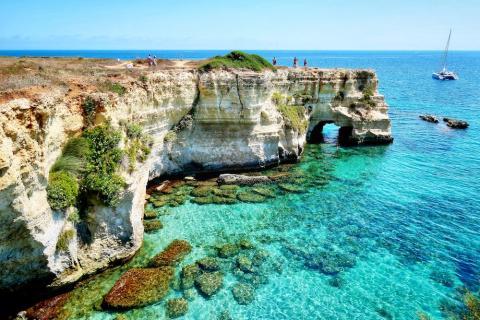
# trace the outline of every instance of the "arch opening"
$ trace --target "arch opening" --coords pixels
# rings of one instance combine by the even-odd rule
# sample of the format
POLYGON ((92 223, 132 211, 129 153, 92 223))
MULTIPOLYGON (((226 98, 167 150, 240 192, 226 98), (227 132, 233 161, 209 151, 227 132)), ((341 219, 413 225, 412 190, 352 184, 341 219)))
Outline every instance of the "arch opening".
POLYGON ((353 126, 344 126, 340 127, 336 125, 334 121, 321 121, 316 125, 315 125, 308 135, 307 140, 308 144, 318 144, 325 143, 336 144, 346 146, 353 144, 351 138, 353 130, 353 126))

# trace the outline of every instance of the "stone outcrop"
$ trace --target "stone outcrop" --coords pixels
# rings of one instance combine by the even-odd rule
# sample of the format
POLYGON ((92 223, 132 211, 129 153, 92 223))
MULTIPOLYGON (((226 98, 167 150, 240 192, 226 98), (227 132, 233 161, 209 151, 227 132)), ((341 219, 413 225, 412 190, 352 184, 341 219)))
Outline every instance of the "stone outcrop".
POLYGON ((443 121, 446 122, 446 125, 451 128, 456 129, 464 129, 468 128, 469 125, 468 122, 451 118, 443 118, 443 121))
POLYGON ((125 73, 120 80, 126 91, 121 95, 111 92, 99 93, 88 86, 76 83, 43 85, 19 96, 14 91, 5 93, 0 98, 0 291, 5 294, 36 283, 59 287, 106 267, 116 261, 129 258, 140 248, 143 237, 143 212, 146 184, 151 179, 169 174, 230 171, 262 168, 288 161, 296 161, 300 156, 307 140, 314 142, 318 140, 324 123, 334 123, 341 127, 339 141, 348 144, 375 144, 392 142, 390 123, 384 98, 377 91, 377 79, 373 71, 363 70, 282 69, 257 73, 243 70, 223 70, 201 73, 193 69, 151 71, 143 78, 125 73), (153 140, 153 147, 148 159, 131 170, 124 164, 121 170, 127 186, 118 205, 112 208, 99 205, 89 210, 79 223, 69 221, 65 212, 52 210, 48 204, 46 191, 50 169, 68 140, 80 134, 88 123, 80 103, 86 95, 92 96, 102 105, 92 121, 97 124, 108 120, 114 128, 126 122, 139 124, 153 140), (68 250, 58 252, 56 244, 63 230, 80 229, 89 234, 88 240, 75 236, 68 244, 68 250), (293 120, 280 110, 274 95, 285 95, 288 104, 296 106, 299 111, 293 120))

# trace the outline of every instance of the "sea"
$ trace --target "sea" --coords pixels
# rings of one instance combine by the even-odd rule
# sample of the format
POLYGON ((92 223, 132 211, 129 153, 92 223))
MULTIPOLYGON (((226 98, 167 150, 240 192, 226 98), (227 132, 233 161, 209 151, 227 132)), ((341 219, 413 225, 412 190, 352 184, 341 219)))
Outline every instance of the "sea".
MULTIPOLYGON (((270 187, 268 196, 259 202, 238 202, 234 204, 197 204, 189 197, 183 204, 156 208, 163 228, 145 235, 144 245, 138 255, 124 266, 107 271, 85 282, 72 292, 73 297, 66 305, 70 319, 167 319, 165 300, 185 295, 177 282, 166 298, 152 305, 123 312, 104 311, 100 306, 102 298, 124 271, 133 266, 145 266, 150 258, 162 250, 174 239, 188 240, 194 249, 176 270, 205 256, 216 256, 216 250, 224 244, 248 240, 255 249, 243 249, 239 254, 253 261, 259 253, 267 267, 259 267, 257 271, 241 270, 235 257, 224 271, 223 287, 212 297, 201 296, 195 290, 188 292, 188 311, 181 319, 406 319, 447 319, 458 317, 465 311, 463 300, 467 292, 478 293, 480 286, 480 52, 450 51, 447 65, 460 76, 459 81, 438 81, 431 78, 432 72, 440 70, 441 51, 247 51, 259 54, 269 60, 276 58, 279 65, 291 66, 294 57, 307 60, 309 66, 325 68, 369 68, 377 71, 380 92, 388 102, 394 140, 391 145, 368 147, 341 147, 337 145, 338 128, 330 124, 324 128, 325 143, 306 146, 302 160, 297 164, 270 169, 266 174, 290 174, 296 178, 288 187, 270 187), (467 121, 470 125, 467 130, 450 129, 442 120, 445 116, 467 121), (239 304, 233 288, 240 283, 248 283, 247 304, 239 304), (421 121, 419 114, 435 114, 441 121, 437 124, 421 121)), ((92 58, 132 59, 150 54, 169 59, 200 59, 223 54, 229 51, 168 51, 143 50, 139 51, 0 51, 0 56, 77 56, 92 58)))

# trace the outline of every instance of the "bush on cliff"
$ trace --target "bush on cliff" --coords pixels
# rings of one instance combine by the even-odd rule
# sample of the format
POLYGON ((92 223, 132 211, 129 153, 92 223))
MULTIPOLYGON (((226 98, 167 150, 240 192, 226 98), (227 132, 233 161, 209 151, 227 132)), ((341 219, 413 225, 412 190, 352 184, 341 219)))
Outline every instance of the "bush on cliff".
POLYGON ((124 179, 116 173, 120 165, 123 154, 122 150, 118 147, 122 134, 107 124, 86 130, 80 138, 75 138, 69 141, 63 150, 63 154, 52 167, 47 191, 49 204, 54 210, 59 210, 75 204, 80 191, 87 199, 94 195, 107 206, 115 206, 125 185, 124 179))
POLYGON ((79 191, 79 186, 76 177, 72 173, 64 171, 58 171, 50 173, 49 182, 47 189, 47 193, 48 201, 52 209, 56 210, 60 210, 74 205, 76 201, 79 191))
POLYGON ((116 174, 118 168, 123 155, 122 150, 118 147, 121 137, 121 133, 115 130, 109 125, 103 125, 88 130, 84 132, 83 137, 88 141, 90 150, 87 159, 86 172, 83 186, 86 192, 92 193, 97 195, 99 199, 103 201, 106 206, 115 206, 119 200, 119 196, 125 185, 123 178, 116 174))
POLYGON ((248 54, 241 51, 233 51, 228 54, 224 56, 216 56, 210 59, 199 67, 200 71, 208 72, 208 71, 216 69, 249 69, 255 71, 261 71, 267 69, 275 70, 275 67, 266 60, 260 56, 255 54, 248 54))

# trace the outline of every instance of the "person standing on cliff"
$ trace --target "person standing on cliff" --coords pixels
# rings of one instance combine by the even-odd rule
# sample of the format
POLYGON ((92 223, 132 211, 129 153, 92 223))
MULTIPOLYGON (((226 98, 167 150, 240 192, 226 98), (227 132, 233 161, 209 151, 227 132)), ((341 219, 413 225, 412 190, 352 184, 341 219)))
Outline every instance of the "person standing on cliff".
POLYGON ((298 64, 298 60, 296 56, 295 55, 293 62, 293 67, 296 68, 298 64))
POLYGON ((277 65, 277 61, 275 56, 272 61, 273 66, 276 66, 277 65))
POLYGON ((303 62, 305 69, 307 66, 307 60, 305 57, 304 62, 304 64, 303 62))

